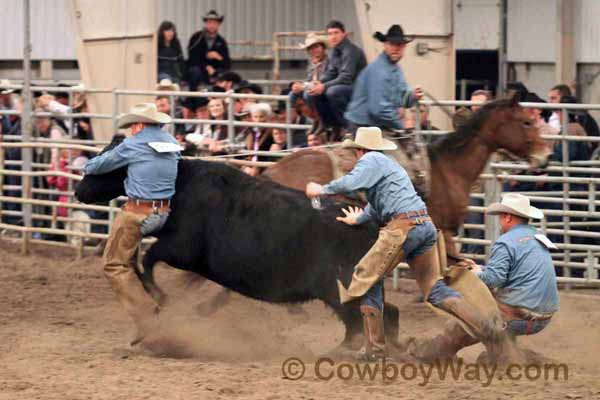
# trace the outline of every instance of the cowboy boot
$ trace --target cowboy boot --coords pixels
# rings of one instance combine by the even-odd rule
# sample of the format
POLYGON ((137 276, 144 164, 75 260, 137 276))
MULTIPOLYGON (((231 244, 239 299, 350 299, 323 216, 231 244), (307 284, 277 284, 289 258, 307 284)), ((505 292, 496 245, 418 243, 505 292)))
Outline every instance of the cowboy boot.
POLYGON ((375 361, 386 357, 387 354, 386 349, 384 331, 383 316, 380 310, 374 307, 363 305, 360 308, 363 321, 363 328, 365 339, 365 344, 359 351, 357 355, 357 359, 363 361, 375 361))
POLYGON ((402 344, 408 353, 422 362, 433 362, 437 360, 441 360, 450 359, 456 356, 457 352, 463 348, 478 343, 478 340, 474 338, 465 331, 460 324, 454 321, 449 321, 442 332, 432 337, 411 337, 404 339, 402 344))

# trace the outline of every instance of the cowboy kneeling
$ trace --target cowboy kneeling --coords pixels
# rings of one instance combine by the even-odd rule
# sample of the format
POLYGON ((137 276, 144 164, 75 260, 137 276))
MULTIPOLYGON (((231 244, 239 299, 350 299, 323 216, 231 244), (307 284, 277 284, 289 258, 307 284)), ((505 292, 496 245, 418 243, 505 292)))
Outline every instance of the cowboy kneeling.
MULTIPOLYGON (((489 206, 485 213, 492 215, 499 215, 502 234, 492 247, 490 259, 483 268, 471 262, 471 268, 488 287, 495 291, 494 296, 510 337, 535 334, 544 329, 549 323, 554 313, 558 310, 559 302, 555 271, 549 249, 557 249, 545 236, 538 234, 535 228, 528 224, 530 218, 539 219, 544 218, 541 210, 531 206, 529 200, 526 196, 511 193, 504 196, 501 203, 496 203, 489 206)), ((472 337, 455 321, 449 321, 442 333, 432 338, 408 340, 408 352, 424 361, 432 361, 436 359, 451 358, 461 349, 479 341, 472 337)))
POLYGON ((385 357, 386 353, 383 325, 383 279, 386 273, 396 267, 399 262, 406 259, 424 296, 435 306, 443 309, 461 319, 476 332, 483 332, 482 323, 483 319, 475 309, 467 304, 459 293, 445 284, 437 267, 434 245, 437 239, 436 229, 430 218, 425 204, 416 192, 404 168, 380 151, 397 149, 393 142, 382 138, 382 131, 376 127, 362 127, 357 130, 356 141, 346 140, 342 146, 356 149, 358 162, 350 173, 324 186, 311 182, 307 185, 306 194, 311 197, 366 190, 368 203, 364 210, 357 208, 342 209, 345 215, 336 219, 349 225, 358 225, 375 218, 382 227, 376 242, 355 268, 351 283, 347 289, 338 281, 341 304, 360 298, 365 338, 365 345, 358 354, 358 358, 367 361, 385 357))
POLYGON ((116 147, 90 160, 85 167, 85 174, 104 174, 127 165, 127 178, 124 183, 128 200, 114 222, 105 249, 103 257, 105 274, 122 305, 137 325, 137 334, 131 345, 138 343, 158 326, 158 305, 144 288, 136 273, 132 258, 143 236, 159 231, 165 223, 170 211, 170 200, 174 193, 181 148, 173 136, 160 128, 160 124, 170 123, 171 119, 168 115, 158 112, 154 103, 142 103, 132 107, 131 112, 119 118, 118 128, 130 128, 132 136, 127 138, 116 147))

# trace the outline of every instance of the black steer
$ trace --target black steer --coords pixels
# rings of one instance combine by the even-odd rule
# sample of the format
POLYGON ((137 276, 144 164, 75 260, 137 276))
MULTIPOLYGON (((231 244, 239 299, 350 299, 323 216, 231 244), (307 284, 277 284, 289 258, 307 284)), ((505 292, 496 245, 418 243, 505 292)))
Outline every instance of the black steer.
MULTIPOLYGON (((375 225, 352 227, 336 221, 341 205, 324 199, 324 210, 314 210, 304 193, 267 180, 253 178, 229 166, 197 160, 182 160, 179 164, 175 195, 172 200, 172 211, 164 227, 156 236, 158 240, 147 251, 143 260, 144 271, 141 275, 144 286, 156 298, 160 298, 162 293, 154 283, 153 268, 156 262, 162 261, 173 267, 197 273, 225 287, 252 298, 275 303, 293 303, 319 299, 332 308, 346 326, 344 345, 349 347, 353 338, 363 330, 358 301, 341 305, 335 280, 339 279, 347 286, 350 282, 354 267, 377 238, 377 229, 375 225)), ((127 171, 123 168, 104 175, 86 175, 76 188, 76 198, 85 203, 103 202, 124 194, 123 181, 127 171)), ((398 335, 398 308, 386 302, 384 315, 387 335, 390 343, 395 343, 398 335)))

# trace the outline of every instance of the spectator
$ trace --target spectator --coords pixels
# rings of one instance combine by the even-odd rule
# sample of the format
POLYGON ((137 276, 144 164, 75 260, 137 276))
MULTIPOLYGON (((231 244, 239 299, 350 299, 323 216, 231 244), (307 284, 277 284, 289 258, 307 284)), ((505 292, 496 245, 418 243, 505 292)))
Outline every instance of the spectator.
MULTIPOLYGON (((14 90, 12 89, 4 89, 0 88, 0 110, 14 110, 14 100, 13 102, 14 90)), ((0 122, 2 131, 5 135, 9 134, 16 116, 0 115, 0 122)), ((0 86, 7 86, 12 84, 9 80, 0 80, 0 86)))
MULTIPOLYGON (((327 44, 327 38, 313 33, 309 33, 306 38, 305 42, 300 47, 307 51, 309 59, 307 71, 307 76, 304 82, 296 81, 291 84, 289 95, 293 108, 300 98, 310 106, 309 100, 308 91, 313 86, 315 82, 319 82, 324 75, 328 65, 328 58, 326 50, 327 44)), ((314 123, 319 126, 312 127, 314 131, 321 131, 320 119, 316 118, 314 123)))
MULTIPOLYGON (((202 143, 203 147, 208 148, 209 152, 213 155, 224 153, 225 147, 223 143, 228 137, 228 132, 227 125, 221 124, 216 125, 208 124, 204 126, 203 133, 204 131, 202 143)), ((227 120, 227 115, 223 99, 219 98, 215 98, 210 100, 208 104, 209 118, 211 120, 227 120)))
POLYGON ((411 90, 406 81, 402 70, 397 64, 403 56, 407 45, 413 39, 406 37, 400 25, 393 25, 385 35, 380 32, 375 32, 374 37, 384 43, 384 51, 366 68, 359 74, 351 101, 345 114, 346 119, 355 126, 377 126, 389 135, 394 135, 391 131, 404 128, 400 108, 412 107, 423 95, 423 90, 419 87, 411 90))
MULTIPOLYGON (((20 96, 9 93, 11 100, 11 105, 19 114, 4 117, 7 123, 1 125, 0 131, 3 135, 21 137, 21 120, 20 113, 22 112, 22 102, 20 96)), ((21 148, 5 148, 5 160, 16 161, 21 161, 21 148)), ((13 175, 4 175, 4 186, 21 186, 21 177, 13 175)), ((20 203, 2 202, 2 209, 9 211, 21 211, 21 207, 20 203)), ((16 216, 2 215, 2 222, 15 225, 21 223, 21 218, 16 216)), ((7 190, 5 187, 3 195, 13 197, 21 197, 21 190, 7 190)), ((20 166, 10 165, 3 166, 8 170, 20 170, 20 166)), ((5 138, 2 140, 14 142, 21 140, 17 139, 6 140, 5 138)), ((3 96, 7 96, 6 92, 3 96)))
MULTIPOLYGON (((543 115, 542 109, 536 108, 525 108, 526 111, 530 117, 536 127, 538 128, 541 135, 555 135, 560 134, 559 130, 552 126, 544 120, 543 115)), ((531 92, 524 97, 524 102, 539 103, 547 103, 536 94, 531 92)), ((553 141, 549 139, 549 145, 553 146, 553 141)))
POLYGON ((316 133, 310 133, 307 137, 307 145, 310 149, 310 147, 315 147, 322 146, 325 144, 323 139, 322 136, 316 133))
MULTIPOLYGON (((46 177, 49 188, 53 188, 65 193, 68 189, 68 177, 52 175, 46 177)), ((52 171, 58 171, 68 173, 67 166, 69 162, 69 151, 65 149, 60 149, 59 154, 58 165, 51 162, 49 170, 52 171)), ((63 207, 58 207, 57 211, 57 215, 61 217, 67 217, 67 209, 63 207)), ((62 203, 69 203, 69 196, 62 194, 58 196, 58 201, 62 203)))
POLYGON ((471 95, 470 101, 474 102, 483 103, 480 105, 473 105, 470 107, 471 111, 475 112, 479 110, 484 104, 492 100, 493 99, 492 94, 490 91, 486 90, 475 90, 471 95))
POLYGON ((190 91, 195 91, 200 83, 209 84, 211 80, 217 77, 219 73, 229 70, 231 66, 231 62, 227 42, 218 32, 220 26, 224 19, 224 16, 218 14, 215 10, 210 10, 203 18, 205 26, 203 30, 194 33, 190 39, 188 46, 188 50, 187 75, 190 91))
MULTIPOLYGON (((551 88, 548 94, 548 99, 549 103, 560 103, 561 97, 566 96, 572 96, 572 92, 568 86, 564 84, 559 84, 551 88)), ((560 131, 561 127, 559 117, 560 110, 555 110, 549 118, 548 123, 557 130, 560 131)))
POLYGON ((269 150, 272 151, 279 151, 288 149, 287 142, 287 133, 285 129, 279 128, 274 128, 272 131, 273 143, 269 150))
MULTIPOLYGON (((246 150, 253 151, 269 151, 273 143, 273 139, 271 129, 259 127, 250 127, 245 130, 246 142, 246 150)), ((270 106, 266 103, 257 103, 250 106, 250 111, 251 121, 257 123, 266 123, 271 116, 272 111, 270 106)), ((252 176, 256 176, 260 173, 261 169, 257 167, 244 167, 243 171, 252 176)), ((248 158, 252 161, 264 161, 265 158, 257 155, 253 155, 248 158)))
MULTIPOLYGON (((305 125, 310 123, 309 118, 304 114, 307 113, 314 117, 315 113, 313 109, 302 99, 298 98, 291 106, 290 124, 296 124, 305 125)), ((299 148, 307 146, 307 132, 303 129, 292 129, 292 145, 288 144, 288 148, 299 148)), ((287 119, 286 101, 279 101, 277 107, 276 113, 279 120, 285 123, 287 119)), ((289 96, 291 93, 291 84, 290 87, 282 90, 280 94, 289 96)), ((313 125, 310 132, 322 132, 313 125)))
POLYGON ((177 84, 182 78, 185 66, 183 51, 177 33, 176 26, 170 21, 163 21, 159 27, 157 36, 158 48, 158 81, 168 79, 177 84))
POLYGON ((242 82, 242 79, 240 75, 232 71, 227 71, 219 74, 216 79, 215 86, 219 87, 227 91, 232 90, 242 82))
POLYGON ((174 83, 171 79, 165 78, 166 79, 161 79, 157 85, 156 90, 161 91, 180 91, 180 87, 178 83, 174 83))
POLYGON ((171 115, 172 108, 171 110, 171 104, 169 96, 161 95, 156 97, 155 102, 158 111, 165 114, 170 115, 171 115))
MULTIPOLYGON (((206 107, 208 103, 208 99, 204 97, 186 97, 182 102, 181 115, 181 119, 197 119, 197 110, 206 107)), ((193 133, 196 129, 196 124, 185 123, 183 124, 177 124, 175 130, 177 134, 184 135, 188 133, 193 133)))
POLYGON ((352 85, 358 75, 367 64, 364 52, 349 40, 343 24, 338 21, 331 21, 326 28, 329 42, 333 49, 325 74, 318 82, 314 82, 308 92, 311 104, 315 107, 324 126, 331 129, 330 140, 341 140, 341 131, 345 127, 344 113, 352 94, 352 85))

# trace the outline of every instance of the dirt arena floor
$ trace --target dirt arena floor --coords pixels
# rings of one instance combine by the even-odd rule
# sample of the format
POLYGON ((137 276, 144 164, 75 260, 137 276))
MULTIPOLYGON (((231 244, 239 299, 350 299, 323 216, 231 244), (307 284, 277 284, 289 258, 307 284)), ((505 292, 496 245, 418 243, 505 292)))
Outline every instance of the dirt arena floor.
MULTIPOLYGON (((117 302, 102 274, 100 258, 91 256, 77 261, 71 252, 36 248, 31 256, 21 257, 18 244, 0 239, 0 400, 78 399, 262 399, 452 399, 600 399, 600 295, 593 291, 561 292, 561 309, 550 326, 537 336, 520 339, 521 346, 540 352, 557 364, 567 365, 568 373, 559 372, 557 379, 538 370, 514 371, 509 380, 499 370, 489 379, 472 365, 483 348, 479 345, 461 351, 464 369, 454 379, 449 372, 444 380, 435 369, 426 380, 428 366, 411 364, 385 365, 388 380, 377 370, 371 375, 365 375, 364 365, 320 358, 342 340, 342 324, 319 302, 303 304, 304 313, 292 313, 287 308, 254 301, 233 293, 228 303, 210 316, 201 313, 221 290, 215 284, 182 286, 182 273, 168 268, 158 268, 158 281, 173 299, 173 305, 163 313, 164 337, 156 343, 171 343, 169 347, 131 348, 128 343, 133 334, 133 326, 117 302), (305 363, 305 375, 299 379, 300 366, 290 362, 282 369, 283 361, 294 356, 305 363)), ((441 326, 445 322, 424 305, 415 301, 417 294, 414 282, 403 279, 401 291, 388 290, 388 298, 401 307, 401 332, 415 334, 441 326)))

